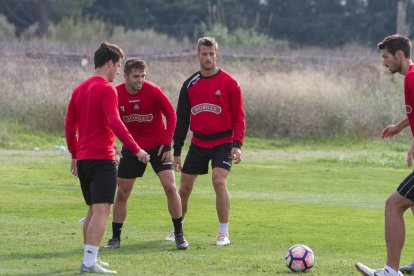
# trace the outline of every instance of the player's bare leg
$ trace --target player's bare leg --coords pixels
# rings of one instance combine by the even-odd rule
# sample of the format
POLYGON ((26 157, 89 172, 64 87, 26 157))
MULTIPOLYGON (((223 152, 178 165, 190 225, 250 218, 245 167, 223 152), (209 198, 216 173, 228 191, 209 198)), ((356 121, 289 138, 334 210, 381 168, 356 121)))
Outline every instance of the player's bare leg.
POLYGON ((97 258, 100 243, 101 243, 105 230, 105 228, 110 211, 110 203, 100 203, 98 204, 94 204, 89 207, 88 213, 85 220, 84 229, 84 257, 82 262, 80 268, 81 273, 85 272, 89 272, 105 274, 116 274, 116 271, 107 270, 101 266, 108 266, 107 263, 99 261, 97 258))
POLYGON ((219 227, 217 242, 216 241, 217 246, 225 246, 230 244, 228 229, 229 218, 230 206, 230 197, 227 188, 227 177, 229 173, 228 170, 221 168, 214 168, 212 176, 213 186, 216 193, 216 208, 219 221, 220 224, 219 227))
MULTIPOLYGON (((400 267, 400 271, 403 273, 409 274, 413 274, 414 272, 414 262, 411 263, 402 267, 400 267)), ((410 208, 414 216, 414 205, 412 206, 410 207, 412 208, 410 208)))
POLYGON ((213 186, 216 193, 216 207, 218 218, 220 223, 228 223, 229 221, 230 201, 230 197, 227 188, 227 182, 228 170, 221 168, 214 168, 212 176, 213 186))
POLYGON ((395 192, 387 199, 385 207, 385 235, 387 250, 387 265, 397 271, 399 270, 399 265, 401 254, 405 239, 405 224, 403 215, 405 211, 413 205, 412 201, 402 196, 397 192, 395 192))
POLYGON ((181 200, 179 194, 176 189, 174 174, 175 173, 171 170, 165 170, 158 173, 158 176, 163 187, 165 193, 167 197, 169 214, 170 213, 172 218, 175 219, 182 217, 182 213, 181 200))
POLYGON ((127 203, 135 182, 135 178, 131 179, 119 178, 118 176, 117 183, 117 191, 115 200, 113 208, 113 217, 112 228, 113 234, 112 238, 108 242, 105 248, 110 249, 115 249, 120 247, 121 233, 122 227, 127 215, 127 203))
POLYGON ((182 222, 183 218, 182 214, 181 199, 176 189, 174 174, 173 170, 165 170, 158 173, 159 178, 162 185, 166 194, 168 203, 168 207, 174 226, 174 240, 178 250, 184 250, 188 248, 188 243, 185 238, 183 233, 182 226, 182 222))
POLYGON ((181 173, 181 178, 180 183, 179 194, 181 198, 182 211, 182 215, 184 219, 188 206, 189 195, 190 196, 196 179, 198 175, 192 175, 184 173, 181 173))
POLYGON ((115 200, 113 208, 113 221, 117 223, 122 223, 125 221, 127 214, 127 202, 133 188, 135 182, 135 178, 132 179, 118 178, 117 185, 117 191, 115 200))

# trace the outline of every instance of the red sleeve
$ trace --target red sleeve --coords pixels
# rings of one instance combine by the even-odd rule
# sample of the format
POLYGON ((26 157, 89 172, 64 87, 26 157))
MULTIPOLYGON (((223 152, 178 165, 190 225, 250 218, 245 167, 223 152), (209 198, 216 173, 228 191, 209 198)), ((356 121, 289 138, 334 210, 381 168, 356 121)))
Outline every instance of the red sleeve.
POLYGON ((135 155, 141 150, 133 138, 120 118, 118 107, 118 102, 116 89, 114 87, 110 87, 107 92, 106 90, 102 102, 102 107, 104 111, 105 116, 110 128, 123 144, 127 148, 135 155))
POLYGON ((245 123, 245 119, 243 102, 241 89, 239 84, 237 82, 237 86, 234 90, 231 97, 231 108, 232 106, 231 112, 233 129, 234 135, 233 140, 239 142, 243 144, 244 135, 246 128, 245 123))
POLYGON ((161 89, 159 91, 159 97, 160 109, 163 115, 165 116, 166 120, 166 128, 164 134, 164 136, 162 142, 165 145, 170 145, 171 147, 174 131, 176 126, 177 118, 175 110, 173 106, 167 97, 161 89))
POLYGON ((65 128, 66 140, 69 152, 71 153, 72 157, 72 159, 76 159, 77 137, 77 131, 78 127, 76 121, 76 112, 74 104, 74 93, 73 93, 68 105, 66 116, 65 128))

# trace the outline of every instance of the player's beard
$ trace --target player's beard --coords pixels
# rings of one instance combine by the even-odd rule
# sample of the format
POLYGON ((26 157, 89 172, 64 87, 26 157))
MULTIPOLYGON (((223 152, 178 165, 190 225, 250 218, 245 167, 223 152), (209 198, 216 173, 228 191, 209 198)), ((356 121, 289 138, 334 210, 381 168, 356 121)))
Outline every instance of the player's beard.
POLYGON ((402 69, 401 62, 397 60, 396 61, 394 65, 396 66, 393 68, 389 67, 389 71, 393 74, 397 73, 401 73, 402 69))
POLYGON ((135 91, 139 91, 141 89, 142 85, 143 84, 137 84, 129 82, 128 81, 127 85, 131 90, 135 91))
POLYGON ((215 68, 215 64, 212 62, 208 63, 201 63, 201 68, 204 72, 205 71, 209 72, 214 70, 215 68))

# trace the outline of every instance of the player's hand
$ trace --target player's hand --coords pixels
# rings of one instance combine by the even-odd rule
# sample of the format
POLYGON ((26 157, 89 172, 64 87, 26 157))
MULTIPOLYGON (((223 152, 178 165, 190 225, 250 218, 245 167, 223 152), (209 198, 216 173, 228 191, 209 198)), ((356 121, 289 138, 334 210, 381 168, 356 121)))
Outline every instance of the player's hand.
POLYGON ((381 139, 385 139, 387 138, 391 139, 392 137, 401 132, 402 129, 398 129, 400 128, 396 125, 389 125, 383 129, 381 133, 381 139))
POLYGON ((179 156, 174 156, 173 161, 173 166, 175 171, 180 172, 182 168, 181 165, 181 157, 179 156))
POLYGON ((149 162, 150 158, 150 157, 147 152, 142 149, 136 154, 136 155, 138 159, 138 161, 139 161, 145 164, 149 162))
POLYGON ((116 164, 119 164, 120 160, 123 156, 121 152, 121 149, 120 151, 117 147, 115 150, 115 160, 116 164), (119 157, 119 159, 116 158, 117 154, 119 157))
POLYGON ((71 162, 70 172, 75 176, 78 176, 77 164, 77 160, 76 159, 72 159, 71 162))
POLYGON ((158 152, 157 156, 160 156, 162 153, 161 160, 163 162, 171 162, 171 147, 166 145, 161 145, 158 152))
POLYGON ((233 147, 231 151, 231 156, 234 163, 236 164, 240 163, 242 159, 241 158, 241 149, 236 147, 233 147))
POLYGON ((407 154, 407 163, 408 167, 410 167, 411 169, 414 155, 414 141, 410 149, 407 154))

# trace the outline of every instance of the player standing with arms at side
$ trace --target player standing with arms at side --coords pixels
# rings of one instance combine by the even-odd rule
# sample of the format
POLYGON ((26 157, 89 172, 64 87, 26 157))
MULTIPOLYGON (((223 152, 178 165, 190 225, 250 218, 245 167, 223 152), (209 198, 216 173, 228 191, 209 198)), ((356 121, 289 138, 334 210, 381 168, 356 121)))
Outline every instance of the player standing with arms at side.
POLYGON ((115 87, 110 84, 119 72, 119 68, 124 57, 122 49, 113 44, 103 42, 94 54, 95 74, 78 85, 73 92, 67 110, 65 129, 68 148, 72 156, 71 167, 72 174, 79 177, 82 193, 85 201, 88 206, 88 212, 83 226, 84 248, 84 257, 80 267, 80 273, 85 272, 103 274, 116 274, 116 272, 101 267, 109 264, 98 261, 97 256, 104 233, 106 224, 110 211, 110 206, 113 202, 116 188, 116 175, 114 141, 114 133, 131 151, 142 162, 146 164, 149 160, 149 155, 137 145, 119 117, 117 95, 115 87))
MULTIPOLYGON (((401 254, 405 239, 405 229, 404 212, 409 208, 413 207, 414 203, 414 171, 399 185, 396 191, 391 194, 387 200, 385 206, 385 237, 387 249, 387 262, 384 268, 375 270, 368 267, 360 263, 356 263, 356 268, 364 274, 369 276, 378 275, 394 276, 399 275, 403 275, 399 269, 401 254)), ((412 45, 409 39, 400 35, 393 35, 384 38, 384 40, 378 44, 378 48, 381 52, 383 64, 392 74, 399 73, 405 76, 404 81, 404 90, 407 118, 395 125, 388 126, 382 131, 381 136, 383 138, 391 137, 398 133, 404 128, 409 125, 414 136, 414 114, 413 110, 414 104, 414 65, 410 57, 411 53, 412 45)), ((414 153, 414 141, 407 154, 407 165, 412 168, 414 153)))
POLYGON ((217 67, 218 54, 218 43, 212 37, 203 37, 198 40, 196 56, 200 64, 200 70, 185 81, 181 89, 177 109, 177 124, 174 135, 174 167, 176 171, 181 171, 181 177, 179 193, 181 197, 183 216, 187 213, 188 201, 198 174, 208 174, 208 162, 211 160, 213 185, 216 195, 216 208, 219 221, 218 237, 216 242, 216 246, 225 246, 230 244, 228 228, 230 205, 230 198, 227 188, 227 179, 233 160, 237 165, 241 160, 241 151, 245 130, 245 120, 241 89, 239 83, 229 74, 217 67), (190 147, 183 166, 181 168, 181 152, 189 127, 193 133, 190 147))
MULTIPOLYGON (((175 239, 177 249, 187 249, 188 244, 184 237, 182 227, 182 216, 181 199, 176 189, 175 180, 171 156, 171 145, 176 122, 176 114, 173 106, 160 87, 149 81, 145 80, 147 68, 146 61, 136 58, 130 58, 125 62, 124 71, 125 82, 116 86, 118 94, 118 101, 121 118, 135 140, 150 156, 150 162, 153 169, 159 178, 167 197, 169 211, 171 215, 174 227, 175 239), (166 120, 166 127, 163 121, 163 114, 166 120)), ((146 164, 139 162, 134 154, 124 146, 121 152, 121 157, 118 169, 118 187, 113 212, 113 220, 112 225, 113 235, 105 248, 120 248, 121 230, 127 214, 127 201, 137 177, 142 177, 146 168, 146 164)))

